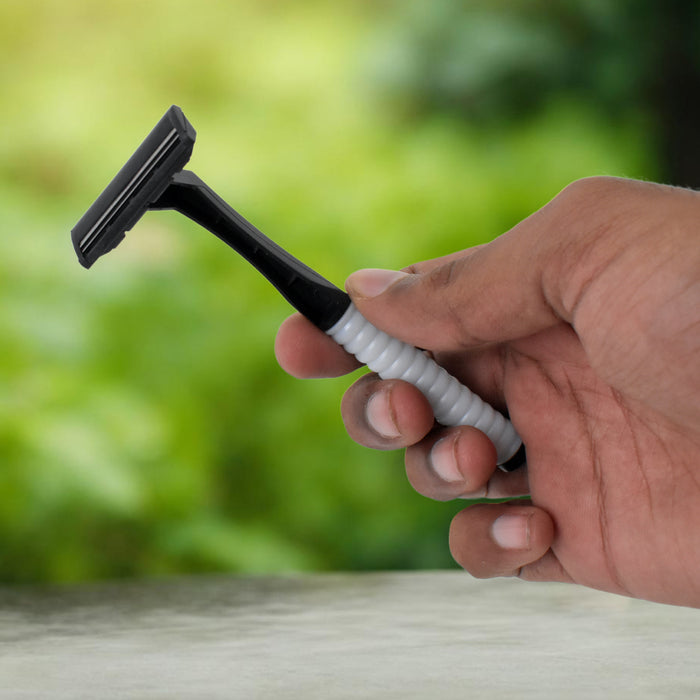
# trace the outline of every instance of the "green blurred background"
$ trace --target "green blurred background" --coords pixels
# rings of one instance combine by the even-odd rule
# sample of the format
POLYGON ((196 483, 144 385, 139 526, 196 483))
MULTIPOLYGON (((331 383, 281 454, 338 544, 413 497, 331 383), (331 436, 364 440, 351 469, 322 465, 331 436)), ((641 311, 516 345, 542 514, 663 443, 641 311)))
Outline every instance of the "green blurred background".
POLYGON ((0 7, 0 301, 0 581, 66 581, 193 572, 264 572, 449 567, 446 527, 463 503, 435 504, 415 494, 405 481, 400 453, 375 453, 353 444, 342 429, 338 402, 350 379, 300 382, 283 374, 272 355, 275 331, 290 309, 251 268, 210 235, 171 213, 150 213, 119 249, 85 272, 74 257, 68 231, 169 106, 179 104, 199 133, 191 167, 266 233, 338 284, 360 266, 396 268, 489 240, 525 217, 577 177, 606 174, 697 184, 697 12, 690 3, 473 1, 267 0, 60 0, 5 0, 0 7))

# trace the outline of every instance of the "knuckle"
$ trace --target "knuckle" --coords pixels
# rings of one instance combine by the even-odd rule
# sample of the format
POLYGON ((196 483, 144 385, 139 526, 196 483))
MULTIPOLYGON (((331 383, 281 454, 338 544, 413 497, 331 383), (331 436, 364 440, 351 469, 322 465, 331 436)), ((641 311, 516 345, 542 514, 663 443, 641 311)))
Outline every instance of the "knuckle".
POLYGON ((458 275, 456 268, 458 263, 454 259, 436 267, 427 273, 427 281, 429 286, 434 290, 440 292, 451 289, 458 275))
POLYGON ((611 176, 591 176, 576 180, 566 186, 551 203, 556 220, 567 228, 577 228, 578 224, 583 223, 585 231, 590 229, 590 225, 598 221, 603 214, 606 220, 619 211, 621 201, 630 196, 638 195, 638 183, 632 180, 611 176))
POLYGON ((469 315, 466 310, 463 288, 463 284, 465 280, 465 259, 452 260, 429 271, 425 277, 424 292, 436 301, 435 310, 441 317, 444 325, 443 334, 449 341, 450 345, 459 347, 468 346, 472 337, 468 330, 466 319, 469 315))
POLYGON ((562 191, 559 196, 560 197, 578 202, 584 202, 597 199, 603 192, 608 191, 611 187, 616 186, 620 183, 620 179, 608 176, 591 176, 575 180, 566 186, 562 191))

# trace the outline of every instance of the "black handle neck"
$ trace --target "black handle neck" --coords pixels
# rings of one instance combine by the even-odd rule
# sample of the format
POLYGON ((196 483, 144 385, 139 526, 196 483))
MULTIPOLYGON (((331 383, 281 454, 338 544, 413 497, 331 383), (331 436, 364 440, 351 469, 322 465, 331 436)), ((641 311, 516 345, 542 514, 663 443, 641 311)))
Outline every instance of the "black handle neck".
POLYGON ((342 316, 350 304, 350 299, 347 294, 297 259, 267 237, 231 207, 192 172, 184 170, 174 176, 168 188, 149 208, 154 209, 175 209, 211 232, 239 253, 262 273, 294 307, 323 331, 330 329, 342 316))

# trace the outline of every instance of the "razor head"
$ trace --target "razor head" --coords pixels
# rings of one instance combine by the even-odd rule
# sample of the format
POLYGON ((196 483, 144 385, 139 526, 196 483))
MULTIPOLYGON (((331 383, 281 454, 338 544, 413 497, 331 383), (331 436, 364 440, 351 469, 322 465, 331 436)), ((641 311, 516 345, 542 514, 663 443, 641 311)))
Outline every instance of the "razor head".
POLYGON ((147 137, 72 230, 72 241, 80 263, 87 269, 100 257, 114 248, 124 239, 125 232, 131 229, 146 212, 151 204, 165 191, 174 175, 183 168, 191 156, 196 136, 196 132, 179 107, 173 105, 165 114, 147 137))

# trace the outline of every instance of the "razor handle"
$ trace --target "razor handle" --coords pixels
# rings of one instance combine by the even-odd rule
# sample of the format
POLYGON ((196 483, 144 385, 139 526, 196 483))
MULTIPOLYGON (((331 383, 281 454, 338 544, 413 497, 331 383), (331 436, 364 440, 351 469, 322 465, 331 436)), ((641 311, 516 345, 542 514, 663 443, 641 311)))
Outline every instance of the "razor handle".
POLYGON ((174 176, 168 189, 150 208, 168 208, 177 210, 210 231, 245 258, 265 276, 297 310, 383 379, 400 379, 416 386, 427 398, 439 423, 446 426, 470 425, 484 432, 496 446, 498 466, 504 471, 511 471, 524 464, 524 449, 520 438, 509 420, 461 383, 422 351, 379 330, 362 316, 346 293, 304 264, 262 233, 229 205, 192 172, 183 171, 174 176))
POLYGON ((484 432, 496 447, 498 465, 504 471, 511 471, 524 464, 524 449, 520 438, 509 420, 451 375, 424 352, 381 331, 368 321, 351 302, 346 312, 334 326, 326 331, 334 340, 383 379, 400 379, 417 387, 429 401, 437 422, 445 426, 470 425, 484 432))

